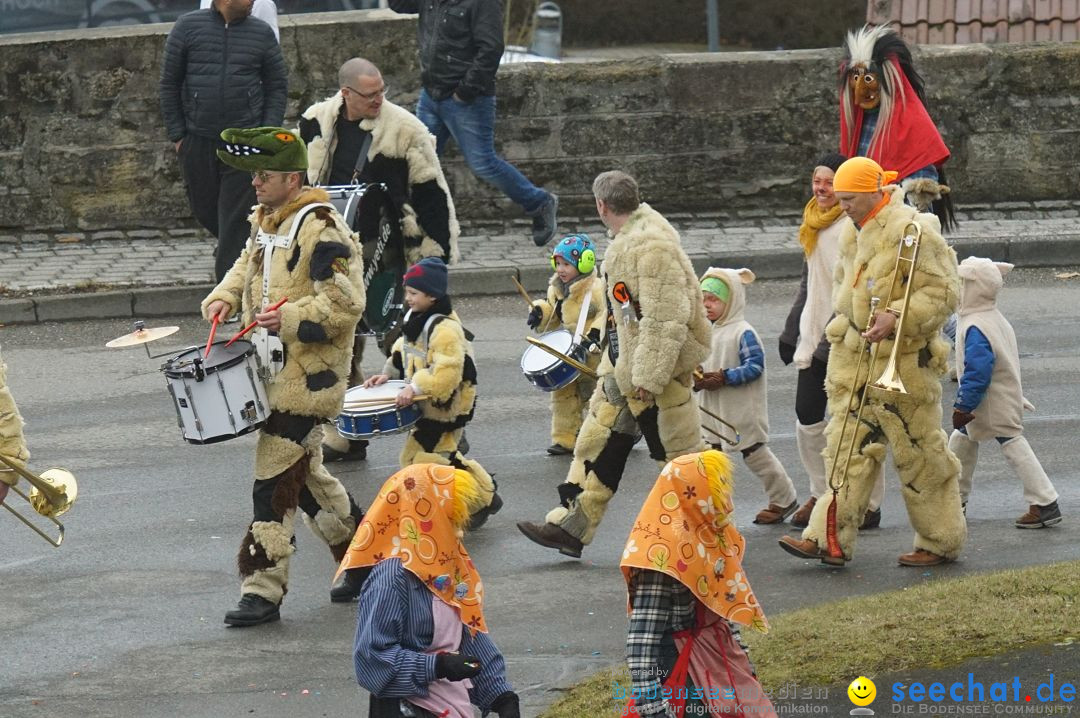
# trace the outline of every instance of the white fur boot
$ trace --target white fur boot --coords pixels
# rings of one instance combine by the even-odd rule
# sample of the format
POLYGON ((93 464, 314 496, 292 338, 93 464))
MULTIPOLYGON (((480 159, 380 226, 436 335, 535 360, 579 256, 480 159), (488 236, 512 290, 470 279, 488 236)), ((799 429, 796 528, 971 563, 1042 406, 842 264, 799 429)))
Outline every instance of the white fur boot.
MULTIPOLYGON (((955 429, 950 436, 948 447, 956 456, 961 464, 961 471, 959 481, 959 488, 962 506, 967 504, 973 488, 973 476, 978 456, 979 442, 972 440, 964 433, 955 429)), ((1008 459, 1008 451, 1003 445, 1003 449, 1008 459)))
POLYGON ((828 422, 822 421, 807 426, 796 421, 796 441, 801 461, 810 481, 811 497, 820 498, 827 490, 826 482, 827 478, 823 453, 826 448, 825 428, 828 422))
POLYGON ((1007 461, 1021 480, 1023 488, 1024 501, 1030 505, 1045 506, 1057 500, 1058 494, 1030 446, 1025 437, 1020 436, 1012 439, 1001 445, 1002 450, 1007 461))

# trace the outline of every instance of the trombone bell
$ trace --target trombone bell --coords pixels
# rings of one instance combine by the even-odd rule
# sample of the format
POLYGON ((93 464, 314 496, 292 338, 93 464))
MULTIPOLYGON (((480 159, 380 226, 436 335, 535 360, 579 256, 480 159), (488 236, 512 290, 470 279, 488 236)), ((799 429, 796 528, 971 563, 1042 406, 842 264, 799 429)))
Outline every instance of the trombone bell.
POLYGON ((896 366, 896 352, 894 351, 890 356, 887 364, 881 375, 876 381, 871 383, 871 387, 878 390, 890 393, 901 394, 908 394, 896 366))
POLYGON ((29 503, 36 513, 46 518, 56 526, 58 534, 55 539, 40 529, 24 515, 5 501, 2 505, 17 518, 55 547, 59 547, 63 541, 65 530, 63 524, 55 518, 68 511, 75 502, 78 494, 77 482, 73 474, 65 469, 55 468, 46 470, 39 476, 9 460, 5 456, 0 456, 0 463, 26 479, 33 487, 28 495, 17 486, 10 487, 10 492, 20 496, 29 503))

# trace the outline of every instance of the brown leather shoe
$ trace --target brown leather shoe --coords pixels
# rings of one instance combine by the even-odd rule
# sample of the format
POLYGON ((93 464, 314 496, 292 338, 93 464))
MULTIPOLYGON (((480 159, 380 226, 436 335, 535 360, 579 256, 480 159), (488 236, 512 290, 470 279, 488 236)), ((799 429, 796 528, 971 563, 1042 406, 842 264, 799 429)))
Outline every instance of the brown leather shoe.
POLYGON ((914 567, 929 567, 943 564, 952 561, 947 558, 922 549, 916 549, 915 551, 899 556, 898 561, 901 566, 914 567))
POLYGON ((847 559, 842 557, 836 558, 829 555, 825 550, 821 549, 813 539, 800 540, 789 536, 784 536, 779 541, 780 547, 789 553, 800 558, 813 559, 818 559, 823 563, 833 566, 844 566, 847 559))
POLYGON ((583 545, 581 541, 557 525, 549 523, 539 525, 529 522, 518 522, 516 527, 528 538, 539 545, 556 549, 562 554, 576 558, 580 558, 583 545))
POLYGON ((809 523, 810 517, 817 501, 817 497, 811 497, 808 501, 801 506, 793 515, 790 522, 791 526, 797 528, 805 528, 809 523))
POLYGON ((758 512, 753 522, 757 524, 774 524, 781 523, 798 508, 797 500, 786 507, 770 503, 768 507, 758 512))
POLYGON ((881 516, 881 510, 880 507, 875 510, 867 510, 864 515, 864 519, 859 528, 860 531, 864 530, 877 528, 880 526, 881 516))

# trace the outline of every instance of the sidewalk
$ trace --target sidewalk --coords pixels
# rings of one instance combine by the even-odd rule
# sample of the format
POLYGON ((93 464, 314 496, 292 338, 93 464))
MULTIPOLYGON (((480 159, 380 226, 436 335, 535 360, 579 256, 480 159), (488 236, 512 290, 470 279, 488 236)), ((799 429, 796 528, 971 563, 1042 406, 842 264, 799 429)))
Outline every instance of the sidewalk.
MULTIPOLYGON (((141 229, 83 234, 34 235, 25 237, 0 236, 0 324, 70 320, 90 318, 141 317, 194 313, 213 280, 212 238, 199 230, 185 228, 171 231, 141 229)), ((1010 262, 1023 267, 1080 265, 1080 218, 1071 211, 1040 211, 1027 207, 1004 219, 1001 212, 961 213, 960 229, 947 237, 962 258, 972 253, 1010 262)), ((765 218, 736 225, 714 216, 674 212, 667 217, 682 234, 683 246, 699 271, 712 264, 750 268, 761 278, 788 278, 800 275, 802 260, 795 224, 765 218)), ((461 261, 450 269, 451 292, 461 296, 514 293, 510 276, 515 275, 530 292, 543 291, 551 273, 545 249, 536 248, 528 237, 528 220, 516 220, 503 225, 468 227, 460 241, 461 261)), ((586 231, 598 243, 601 257, 608 240, 596 218, 560 217, 560 231, 586 231)))

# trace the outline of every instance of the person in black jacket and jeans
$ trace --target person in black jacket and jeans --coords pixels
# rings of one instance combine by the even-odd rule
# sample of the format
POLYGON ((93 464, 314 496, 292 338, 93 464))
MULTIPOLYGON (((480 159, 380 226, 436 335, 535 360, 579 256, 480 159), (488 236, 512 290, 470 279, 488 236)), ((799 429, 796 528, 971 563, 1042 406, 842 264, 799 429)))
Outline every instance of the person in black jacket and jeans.
POLYGON ((450 136, 457 142, 467 164, 476 176, 498 188, 533 218, 532 238, 536 246, 543 246, 556 235, 558 197, 534 185, 520 171, 496 154, 494 146, 495 101, 495 77, 503 51, 503 11, 501 0, 389 0, 390 8, 401 13, 419 13, 418 35, 422 88, 416 114, 436 138, 440 157, 450 136))
POLYGON ((274 32, 268 24, 250 15, 254 0, 213 0, 211 7, 187 13, 177 20, 167 39, 159 90, 161 109, 169 140, 173 142, 182 168, 189 202, 196 219, 218 239, 215 264, 216 279, 220 282, 240 254, 250 232, 247 217, 256 200, 250 175, 219 162, 214 151, 221 147, 220 132, 231 127, 280 126, 283 121, 287 89, 287 70, 274 32))

